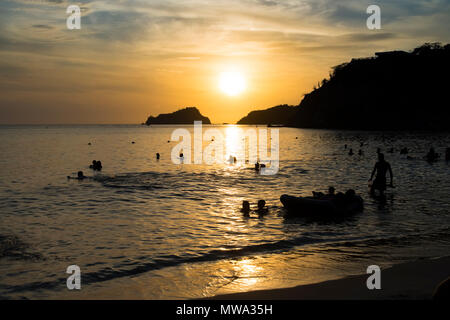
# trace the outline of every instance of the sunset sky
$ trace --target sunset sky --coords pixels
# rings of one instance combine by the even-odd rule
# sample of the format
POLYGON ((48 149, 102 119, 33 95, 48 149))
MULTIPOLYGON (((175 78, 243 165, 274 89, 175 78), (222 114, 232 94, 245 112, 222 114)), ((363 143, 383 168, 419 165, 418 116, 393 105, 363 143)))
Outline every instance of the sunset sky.
POLYGON ((372 56, 375 51, 400 49, 409 50, 426 42, 449 42, 450 0, 390 0, 386 1, 294 0, 137 0, 99 1, 31 0, 1 0, 0 5, 0 123, 142 123, 150 115, 171 112, 185 106, 195 106, 214 123, 235 122, 252 110, 263 109, 279 104, 298 104, 304 94, 312 90, 314 85, 329 74, 331 67, 354 57, 372 56), (228 95, 221 89, 220 78, 222 73, 237 72, 245 81, 245 89, 235 95, 228 95), (67 30, 66 25, 66 8, 70 3, 82 6, 81 30, 67 30), (382 30, 368 30, 366 26, 366 9, 371 3, 381 6, 382 30))

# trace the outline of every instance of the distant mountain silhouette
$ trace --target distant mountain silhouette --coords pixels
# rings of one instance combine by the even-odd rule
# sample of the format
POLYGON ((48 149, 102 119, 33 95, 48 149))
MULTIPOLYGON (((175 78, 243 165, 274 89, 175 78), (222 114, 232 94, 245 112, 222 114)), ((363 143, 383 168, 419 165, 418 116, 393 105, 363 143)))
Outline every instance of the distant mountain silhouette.
POLYGON ((156 117, 150 116, 145 123, 146 125, 159 124, 192 124, 196 121, 202 121, 203 124, 211 124, 209 118, 203 116, 196 107, 186 107, 188 108, 181 109, 172 113, 168 114, 161 114, 156 117))
MULTIPOLYGON (((283 116, 284 108, 276 109, 279 114, 271 108, 263 111, 258 111, 258 119, 265 119, 265 124, 277 122, 281 119, 291 118, 287 125, 295 127, 340 129, 385 130, 441 130, 450 131, 448 107, 449 103, 448 92, 450 69, 450 44, 443 46, 438 43, 427 43, 409 52, 401 51, 379 52, 375 53, 375 57, 352 60, 334 67, 329 79, 325 79, 311 92, 305 95, 292 117, 290 109, 283 116)), ((248 117, 241 119, 239 123, 253 114, 251 112, 248 117)))
POLYGON ((280 105, 264 110, 251 111, 249 114, 238 121, 237 124, 268 124, 285 125, 290 122, 297 111, 297 106, 280 105))

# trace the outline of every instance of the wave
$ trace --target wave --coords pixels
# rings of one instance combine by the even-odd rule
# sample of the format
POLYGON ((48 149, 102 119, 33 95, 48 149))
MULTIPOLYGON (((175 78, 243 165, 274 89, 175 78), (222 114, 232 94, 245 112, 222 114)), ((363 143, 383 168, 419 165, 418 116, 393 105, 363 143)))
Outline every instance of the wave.
MULTIPOLYGON (((165 268, 178 266, 182 264, 188 264, 206 262, 211 262, 232 259, 259 254, 273 254, 285 252, 295 248, 307 251, 309 251, 311 246, 318 246, 321 250, 342 252, 342 249, 360 247, 360 248, 377 247, 409 246, 412 242, 437 241, 450 241, 450 228, 444 228, 433 232, 417 234, 415 233, 384 237, 369 236, 364 238, 352 237, 336 240, 335 238, 313 237, 314 233, 308 234, 295 238, 287 240, 282 240, 266 243, 246 246, 239 248, 225 248, 212 250, 203 254, 195 255, 169 255, 156 257, 147 262, 144 261, 128 262, 112 267, 106 267, 94 272, 82 273, 82 282, 84 285, 107 281, 125 277, 134 276, 148 272, 165 268)), ((19 286, 1 286, 4 293, 14 293, 42 289, 55 289, 66 283, 66 278, 60 278, 55 281, 47 282, 35 282, 26 284, 19 286)))
POLYGON ((18 238, 17 236, 11 235, 6 236, 0 235, 0 258, 8 258, 24 260, 28 260, 33 259, 33 260, 42 258, 40 254, 38 253, 29 252, 29 246, 18 238))
POLYGON ((185 171, 181 172, 150 172, 128 173, 110 176, 104 175, 100 175, 94 176, 94 180, 102 184, 103 187, 116 189, 135 190, 154 190, 161 189, 176 190, 181 188, 185 189, 190 187, 196 190, 210 191, 212 182, 215 185, 224 185, 247 184, 257 179, 261 179, 260 176, 242 176, 239 171, 223 174, 223 172, 194 172, 185 171))

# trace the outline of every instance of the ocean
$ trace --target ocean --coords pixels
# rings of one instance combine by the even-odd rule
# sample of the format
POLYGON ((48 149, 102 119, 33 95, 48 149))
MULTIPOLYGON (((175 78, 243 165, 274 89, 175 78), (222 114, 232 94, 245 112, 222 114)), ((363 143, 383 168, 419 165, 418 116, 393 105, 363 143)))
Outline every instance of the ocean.
MULTIPOLYGON (((425 258, 447 256, 450 251, 450 164, 441 159, 433 164, 422 159, 432 145, 441 155, 450 144, 450 134, 419 132, 370 132, 279 128, 279 170, 277 174, 264 176, 252 170, 252 164, 174 164, 169 157, 176 142, 169 142, 174 129, 186 128, 192 132, 193 126, 89 125, 36 125, 4 126, 0 127, 0 297, 8 299, 100 299, 182 299, 208 297, 219 294, 299 285, 364 273, 369 265, 379 265, 382 269, 393 264, 425 258), (279 201, 281 194, 310 195, 312 191, 326 191, 329 185, 344 192, 351 187, 364 198, 364 212, 346 218, 329 220, 288 216, 279 201), (387 189, 385 200, 368 195, 368 180, 376 159, 376 148, 381 148, 393 168, 395 188, 387 189), (268 215, 244 217, 240 211, 243 200, 249 200, 253 209, 259 199, 265 200, 269 210, 268 215), (81 290, 68 290, 66 268, 75 264, 81 268, 81 290), (80 171, 93 178, 80 181, 65 178, 80 171), (102 172, 94 172, 88 168, 94 159, 102 161, 102 172), (398 152, 402 147, 408 147, 410 159, 398 152), (352 156, 347 155, 350 148, 356 153, 352 156), (161 159, 157 161, 155 153, 161 153, 161 159), (393 146, 394 153, 387 152, 393 146)), ((236 143, 236 126, 203 126, 222 130, 227 150, 234 150, 236 143)))

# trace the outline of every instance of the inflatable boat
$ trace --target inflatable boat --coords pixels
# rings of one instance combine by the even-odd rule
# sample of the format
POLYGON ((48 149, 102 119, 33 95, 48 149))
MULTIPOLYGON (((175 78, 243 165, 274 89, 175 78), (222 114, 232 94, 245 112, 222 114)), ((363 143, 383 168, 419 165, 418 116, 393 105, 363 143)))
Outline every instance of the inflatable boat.
POLYGON ((306 216, 310 215, 331 216, 338 216, 354 214, 363 210, 363 199, 359 196, 354 196, 350 199, 343 199, 339 201, 326 197, 319 198, 313 197, 299 197, 287 195, 281 195, 280 200, 287 211, 291 214, 306 216))

